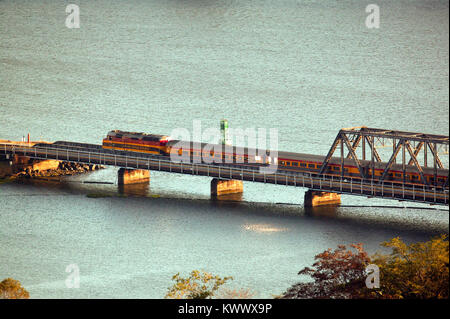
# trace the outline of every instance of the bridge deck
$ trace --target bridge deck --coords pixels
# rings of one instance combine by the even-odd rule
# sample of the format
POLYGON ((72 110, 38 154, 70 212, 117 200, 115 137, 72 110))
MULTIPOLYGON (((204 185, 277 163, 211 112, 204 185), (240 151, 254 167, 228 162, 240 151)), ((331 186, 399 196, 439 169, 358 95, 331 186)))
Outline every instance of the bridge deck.
POLYGON ((305 172, 291 172, 279 170, 274 173, 266 173, 256 166, 232 164, 177 163, 171 161, 167 156, 152 155, 129 152, 122 154, 113 150, 104 150, 101 145, 92 144, 72 143, 68 142, 56 144, 37 144, 33 147, 21 144, 4 143, 0 142, 0 153, 11 154, 17 154, 38 159, 53 159, 72 162, 107 165, 132 169, 142 169, 163 171, 168 172, 238 180, 308 188, 313 190, 363 196, 442 205, 448 205, 449 199, 448 188, 419 186, 411 186, 396 182, 388 182, 364 181, 360 179, 342 178, 332 175, 321 175, 305 172))

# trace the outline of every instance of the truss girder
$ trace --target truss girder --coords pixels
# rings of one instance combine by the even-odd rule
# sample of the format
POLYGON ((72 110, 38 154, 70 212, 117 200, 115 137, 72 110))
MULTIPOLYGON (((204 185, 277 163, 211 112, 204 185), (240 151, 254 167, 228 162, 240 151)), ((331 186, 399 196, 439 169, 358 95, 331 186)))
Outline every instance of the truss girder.
MULTIPOLYGON (((449 136, 405 132, 389 130, 375 129, 364 127, 355 127, 340 130, 333 143, 319 170, 319 174, 324 174, 334 153, 340 145, 340 155, 335 155, 340 159, 341 167, 341 176, 343 173, 343 167, 346 160, 352 161, 357 168, 362 179, 375 178, 374 171, 376 166, 380 167, 378 163, 375 167, 375 162, 382 163, 384 167, 381 176, 378 180, 380 182, 386 179, 393 165, 397 162, 401 163, 404 180, 408 167, 414 166, 420 177, 420 182, 426 185, 431 184, 425 179, 424 167, 427 167, 427 150, 433 155, 435 183, 437 179, 438 169, 445 169, 439 156, 439 147, 447 147, 449 144, 449 136), (381 158, 376 146, 378 141, 384 145, 385 140, 391 140, 393 145, 392 152, 389 161, 385 164, 381 158), (371 153, 371 160, 367 161, 366 156, 366 141, 371 153), (422 151, 424 164, 422 167, 419 162, 419 156, 422 151), (362 158, 358 158, 357 149, 362 146, 362 158), (371 163, 367 168, 373 169, 371 175, 366 168, 366 163, 371 163), (401 159, 397 159, 400 151, 402 151, 401 159), (344 145, 345 144, 348 151, 345 154, 344 145), (409 155, 409 159, 406 158, 406 150, 409 155)), ((445 187, 448 187, 449 181, 447 178, 445 187)))
POLYGON ((433 155, 437 164, 438 168, 443 168, 443 165, 440 159, 438 154, 437 153, 437 148, 436 144, 435 144, 434 148, 432 144, 427 142, 427 144, 433 155))
MULTIPOLYGON (((360 135, 358 135, 356 139, 354 141, 352 145, 352 150, 355 152, 357 148, 358 147, 361 140, 362 140, 362 136, 360 135)), ((349 152, 346 157, 347 159, 351 157, 351 153, 349 152)))
POLYGON ((349 140, 346 134, 341 134, 341 137, 346 145, 358 169, 360 174, 363 179, 365 178, 365 175, 361 166, 361 164, 357 157, 356 153, 355 153, 352 145, 351 145, 349 140))
POLYGON ((381 158, 378 153, 375 146, 374 147, 374 143, 370 140, 371 139, 366 136, 365 135, 366 140, 370 147, 377 162, 381 162, 381 158))
POLYGON ((343 129, 342 128, 341 132, 349 134, 359 133, 364 136, 371 136, 384 138, 395 139, 401 139, 410 141, 425 142, 449 145, 449 138, 448 136, 432 134, 415 133, 409 132, 389 130, 378 129, 374 128, 360 127, 355 127, 357 128, 343 129), (356 129, 360 129, 359 131, 356 129))
POLYGON ((323 174, 325 170, 328 165, 329 161, 334 153, 341 139, 340 136, 340 134, 338 134, 329 151, 324 161, 323 162, 319 172, 319 174, 323 174))
POLYGON ((380 181, 383 181, 388 173, 398 154, 403 145, 403 140, 399 140, 399 141, 388 163, 386 166, 380 179, 380 181))
MULTIPOLYGON (((414 161, 413 162, 413 158, 415 158, 417 162, 417 156, 419 153, 424 144, 424 142, 420 142, 416 147, 414 150, 414 155, 415 156, 411 155, 411 159, 409 161, 407 165, 412 165, 414 161)), ((410 144, 408 141, 408 145, 410 144)))
MULTIPOLYGON (((411 157, 411 160, 409 161, 413 161, 418 171, 420 176, 423 183, 427 185, 428 184, 424 176, 423 171, 418 161, 417 160, 415 152, 413 151, 409 142, 408 141, 404 141, 404 145, 406 145, 406 149, 407 149, 411 157)), ((417 148, 416 149, 417 151, 417 148)))

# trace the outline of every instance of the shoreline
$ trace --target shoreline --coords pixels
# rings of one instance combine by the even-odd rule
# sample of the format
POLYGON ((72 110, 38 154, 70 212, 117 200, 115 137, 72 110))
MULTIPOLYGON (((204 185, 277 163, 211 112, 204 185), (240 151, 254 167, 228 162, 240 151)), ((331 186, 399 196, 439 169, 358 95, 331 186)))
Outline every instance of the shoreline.
POLYGON ((70 176, 82 174, 105 168, 104 166, 92 164, 81 164, 51 160, 41 161, 31 160, 25 163, 17 164, 7 160, 0 160, 0 184, 17 180, 29 179, 42 180, 50 180, 47 178, 66 176, 70 176))

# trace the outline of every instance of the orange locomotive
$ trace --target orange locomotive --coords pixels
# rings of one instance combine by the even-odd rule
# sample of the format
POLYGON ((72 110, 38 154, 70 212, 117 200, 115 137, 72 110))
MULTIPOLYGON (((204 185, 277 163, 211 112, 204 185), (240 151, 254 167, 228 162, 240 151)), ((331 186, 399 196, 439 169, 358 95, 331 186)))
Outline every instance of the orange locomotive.
POLYGON ((118 130, 113 130, 108 133, 106 138, 103 141, 103 148, 108 149, 112 149, 124 151, 129 151, 146 153, 153 154, 167 154, 167 144, 169 140, 169 136, 161 135, 148 134, 142 133, 126 132, 118 130))

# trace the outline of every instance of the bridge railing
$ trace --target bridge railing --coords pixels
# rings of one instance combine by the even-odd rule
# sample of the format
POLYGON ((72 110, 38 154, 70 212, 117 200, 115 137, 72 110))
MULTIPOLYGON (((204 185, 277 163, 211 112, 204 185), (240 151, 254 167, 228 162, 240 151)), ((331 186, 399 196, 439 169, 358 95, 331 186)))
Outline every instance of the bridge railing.
POLYGON ((93 164, 113 165, 133 169, 148 169, 188 174, 209 176, 227 179, 238 179, 249 181, 260 182, 291 186, 304 187, 319 191, 335 192, 345 194, 413 201, 448 205, 449 191, 442 187, 429 187, 425 185, 406 184, 387 181, 379 183, 375 180, 365 180, 358 178, 344 177, 328 174, 317 174, 309 172, 294 172, 279 170, 271 174, 260 172, 258 167, 252 167, 234 164, 215 164, 193 163, 174 162, 165 156, 156 155, 144 156, 134 156, 130 154, 125 155, 112 152, 96 151, 75 149, 47 146, 24 147, 5 144, 0 144, 0 148, 6 153, 18 153, 22 155, 42 159, 51 159, 93 164))

